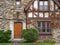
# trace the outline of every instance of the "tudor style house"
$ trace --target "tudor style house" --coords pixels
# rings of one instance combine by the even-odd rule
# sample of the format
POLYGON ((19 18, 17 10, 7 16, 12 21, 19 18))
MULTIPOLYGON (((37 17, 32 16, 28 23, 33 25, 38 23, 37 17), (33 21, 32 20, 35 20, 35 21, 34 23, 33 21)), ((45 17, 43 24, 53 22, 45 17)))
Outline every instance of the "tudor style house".
POLYGON ((38 29, 39 34, 39 38, 42 39, 54 38, 53 37, 53 31, 55 30, 53 30, 55 26, 54 25, 56 21, 60 21, 60 0, 0 0, 0 30, 4 29, 5 30, 10 29, 12 32, 11 39, 20 39, 22 35, 22 30, 28 28, 34 28, 38 29))

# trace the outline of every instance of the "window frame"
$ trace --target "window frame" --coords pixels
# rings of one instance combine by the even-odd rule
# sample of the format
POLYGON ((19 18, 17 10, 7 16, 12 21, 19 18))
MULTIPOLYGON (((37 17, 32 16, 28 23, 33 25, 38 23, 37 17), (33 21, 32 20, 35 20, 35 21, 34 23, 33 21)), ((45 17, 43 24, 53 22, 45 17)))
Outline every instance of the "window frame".
POLYGON ((21 8, 21 0, 15 0, 15 4, 17 8, 21 8), (17 6, 17 2, 20 2, 19 6, 18 4, 17 6))
POLYGON ((38 21, 37 23, 40 23, 38 24, 39 26, 38 26, 38 30, 39 32, 42 32, 44 33, 47 32, 47 33, 50 33, 51 32, 51 27, 50 26, 51 25, 51 22, 50 21, 40 21, 40 22, 38 21), (46 23, 43 25, 43 22, 46 23), (49 23, 49 27, 48 27, 48 23, 49 23), (40 25, 39 24, 40 24, 40 25), (44 25, 45 25, 45 26, 44 25), (49 29, 49 30, 48 30, 49 29))
POLYGON ((41 0, 39 1, 39 9, 40 11, 48 11, 49 10, 49 1, 48 0, 41 0), (42 6, 43 7, 43 10, 40 9, 40 6, 42 6), (44 4, 47 1, 48 4, 46 5, 44 4), (45 7, 44 6, 47 6, 48 9, 45 9, 45 7), (42 5, 41 3, 43 3, 42 5), (42 2, 40 3, 40 2, 42 2), (41 5, 40 5, 41 4, 41 5))

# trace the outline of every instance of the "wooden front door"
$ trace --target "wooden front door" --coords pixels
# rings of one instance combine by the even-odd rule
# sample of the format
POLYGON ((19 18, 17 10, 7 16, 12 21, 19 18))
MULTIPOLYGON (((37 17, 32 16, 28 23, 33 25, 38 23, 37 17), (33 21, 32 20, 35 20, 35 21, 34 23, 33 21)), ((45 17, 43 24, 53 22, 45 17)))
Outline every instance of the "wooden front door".
POLYGON ((15 22, 14 25, 14 38, 21 38, 22 32, 22 23, 20 22, 15 22))

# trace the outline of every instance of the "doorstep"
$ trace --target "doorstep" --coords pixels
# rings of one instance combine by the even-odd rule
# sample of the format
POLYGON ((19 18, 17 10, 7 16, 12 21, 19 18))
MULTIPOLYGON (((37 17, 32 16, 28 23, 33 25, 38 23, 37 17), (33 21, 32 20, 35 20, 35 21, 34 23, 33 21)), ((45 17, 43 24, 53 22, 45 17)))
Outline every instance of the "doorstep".
POLYGON ((24 39, 22 38, 15 38, 11 40, 11 41, 15 43, 16 42, 24 42, 24 39))

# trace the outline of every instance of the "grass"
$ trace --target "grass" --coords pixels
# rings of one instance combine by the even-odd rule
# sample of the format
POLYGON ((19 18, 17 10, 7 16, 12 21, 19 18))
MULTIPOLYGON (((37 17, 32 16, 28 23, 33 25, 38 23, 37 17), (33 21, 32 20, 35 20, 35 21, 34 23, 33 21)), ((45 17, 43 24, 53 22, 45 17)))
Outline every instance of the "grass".
MULTIPOLYGON (((55 43, 22 43, 19 45, 55 45, 55 43)), ((0 45, 12 45, 12 43, 0 43, 0 45)))
POLYGON ((56 45, 53 43, 23 43, 20 45, 56 45))
POLYGON ((12 45, 12 43, 0 43, 0 45, 12 45))

